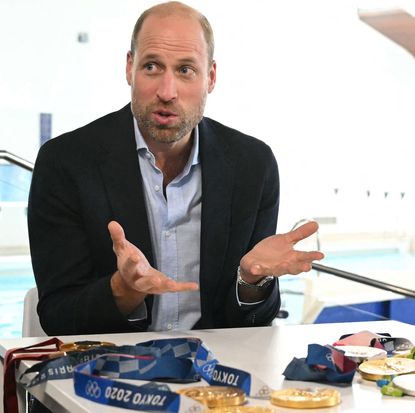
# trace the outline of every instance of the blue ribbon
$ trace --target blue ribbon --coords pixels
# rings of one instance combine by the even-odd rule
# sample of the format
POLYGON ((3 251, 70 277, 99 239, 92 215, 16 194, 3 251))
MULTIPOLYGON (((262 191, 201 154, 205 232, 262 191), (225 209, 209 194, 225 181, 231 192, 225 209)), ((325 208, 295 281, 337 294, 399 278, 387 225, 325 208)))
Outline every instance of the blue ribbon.
POLYGON ((48 380, 74 378, 75 393, 80 396, 99 403, 135 410, 162 411, 181 413, 191 410, 196 413, 205 409, 200 403, 172 392, 166 387, 137 386, 114 380, 115 379, 129 379, 186 382, 194 382, 203 379, 209 384, 236 387, 241 388, 249 397, 268 398, 271 390, 266 384, 256 377, 244 371, 221 365, 210 350, 197 338, 175 338, 143 342, 133 346, 112 346, 96 348, 83 352, 70 353, 70 355, 39 363, 24 372, 19 381, 28 388, 48 380))
POLYGON ((357 364, 345 357, 344 352, 333 347, 329 346, 324 346, 317 344, 310 344, 308 347, 308 354, 306 358, 294 358, 288 365, 283 373, 286 379, 291 380, 311 381, 320 382, 329 382, 335 384, 348 384, 352 382, 357 366, 357 364))
MULTIPOLYGON (((166 389, 150 388, 146 386, 138 386, 97 376, 92 376, 84 371, 90 368, 89 363, 93 366, 97 363, 97 359, 92 362, 82 365, 76 367, 74 373, 74 388, 77 395, 98 403, 134 410, 177 412, 182 412, 187 410, 183 408, 186 404, 183 397, 166 389)), ((195 412, 200 412, 204 408, 196 402, 190 400, 190 404, 195 412)))

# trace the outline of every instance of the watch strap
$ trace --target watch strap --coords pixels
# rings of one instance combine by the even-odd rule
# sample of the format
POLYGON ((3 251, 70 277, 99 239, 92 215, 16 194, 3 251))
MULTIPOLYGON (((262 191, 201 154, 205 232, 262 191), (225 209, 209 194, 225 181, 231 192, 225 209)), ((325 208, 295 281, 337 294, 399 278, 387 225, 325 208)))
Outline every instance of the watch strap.
POLYGON ((258 290, 259 289, 264 289, 268 287, 273 281, 275 277, 271 276, 267 276, 262 278, 257 282, 259 283, 252 284, 247 282, 242 278, 241 273, 240 266, 238 266, 237 273, 237 282, 239 286, 243 286, 249 288, 258 290))

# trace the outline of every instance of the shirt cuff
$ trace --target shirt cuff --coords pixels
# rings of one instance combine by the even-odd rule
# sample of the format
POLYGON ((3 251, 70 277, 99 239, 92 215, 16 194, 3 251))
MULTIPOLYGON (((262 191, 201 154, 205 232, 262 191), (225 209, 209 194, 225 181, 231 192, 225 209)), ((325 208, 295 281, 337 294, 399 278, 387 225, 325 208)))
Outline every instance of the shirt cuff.
POLYGON ((238 304, 240 307, 247 306, 252 306, 260 304, 264 302, 265 300, 266 299, 255 302, 244 302, 239 299, 238 286, 238 282, 235 283, 236 292, 236 296, 238 304))
POLYGON ((143 320, 147 318, 147 307, 145 301, 142 303, 137 307, 129 314, 127 318, 129 322, 134 322, 143 320))

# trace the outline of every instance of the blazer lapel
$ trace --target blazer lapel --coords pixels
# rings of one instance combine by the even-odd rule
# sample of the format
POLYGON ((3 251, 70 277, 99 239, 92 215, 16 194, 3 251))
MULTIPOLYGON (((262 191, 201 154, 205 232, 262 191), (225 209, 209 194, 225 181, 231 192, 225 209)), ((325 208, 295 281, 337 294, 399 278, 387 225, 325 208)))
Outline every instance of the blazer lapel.
POLYGON ((133 120, 129 104, 120 111, 117 119, 111 125, 103 137, 102 142, 104 153, 99 165, 108 197, 113 213, 113 219, 121 224, 128 240, 139 248, 153 266, 153 256, 143 189, 142 179, 135 142, 133 120))
POLYGON ((226 136, 218 136, 214 129, 210 126, 208 119, 203 119, 199 125, 200 141, 200 153, 202 169, 202 209, 201 234, 200 281, 202 319, 208 318, 211 313, 210 308, 218 286, 223 269, 224 262, 229 236, 232 192, 234 177, 234 164, 227 153, 226 136))

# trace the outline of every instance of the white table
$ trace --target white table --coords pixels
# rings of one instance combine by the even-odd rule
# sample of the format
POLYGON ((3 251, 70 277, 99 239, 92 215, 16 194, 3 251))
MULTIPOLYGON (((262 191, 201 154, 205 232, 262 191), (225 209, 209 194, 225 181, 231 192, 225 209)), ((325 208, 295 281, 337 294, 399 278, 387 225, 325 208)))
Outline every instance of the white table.
MULTIPOLYGON (((415 326, 393 321, 378 321, 372 322, 281 326, 253 328, 202 330, 186 332, 169 332, 59 337, 66 342, 88 339, 113 342, 117 344, 132 344, 158 338, 179 337, 200 337, 222 364, 243 369, 258 376, 274 389, 293 387, 313 387, 322 385, 309 382, 285 381, 282 373, 294 356, 298 358, 307 356, 307 344, 315 343, 322 344, 331 344, 343 334, 354 333, 364 330, 381 333, 386 332, 394 336, 405 337, 415 343, 415 326)), ((375 383, 361 380, 357 373, 352 386, 341 388, 337 387, 342 397, 342 403, 334 408, 313 409, 312 412, 332 413, 345 412, 359 412, 372 411, 378 413, 396 411, 404 412, 415 411, 415 398, 408 396, 397 398, 382 396, 375 383)), ((55 380, 36 387, 31 392, 54 412, 58 413, 65 412, 88 413, 126 412, 128 410, 100 405, 79 397, 75 395, 72 380, 55 380)), ((0 355, 3 356, 8 349, 33 344, 42 340, 33 338, 23 339, 0 339, 0 355)), ((250 399, 250 404, 270 406, 269 402, 250 399)), ((276 412, 295 412, 293 409, 275 407, 276 412)), ((21 371, 30 364, 24 361, 21 367, 21 371)), ((172 389, 183 387, 183 385, 171 385, 172 389)))

